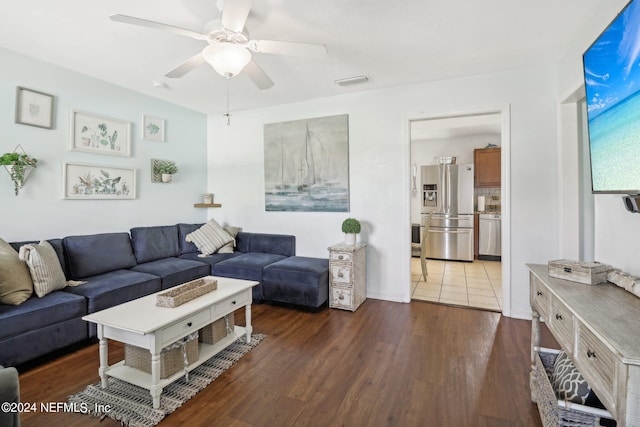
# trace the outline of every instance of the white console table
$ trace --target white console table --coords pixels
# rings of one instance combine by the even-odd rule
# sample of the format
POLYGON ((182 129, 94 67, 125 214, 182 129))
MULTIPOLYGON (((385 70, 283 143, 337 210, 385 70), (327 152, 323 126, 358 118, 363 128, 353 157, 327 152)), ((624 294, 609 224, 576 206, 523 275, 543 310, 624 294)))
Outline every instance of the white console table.
POLYGON ((611 414, 615 417, 618 427, 631 426, 640 426, 640 299, 626 291, 612 284, 588 285, 550 277, 547 265, 528 265, 530 272, 530 298, 533 318, 532 325, 532 365, 540 339, 540 320, 544 321, 562 348, 570 355, 576 366, 611 414))

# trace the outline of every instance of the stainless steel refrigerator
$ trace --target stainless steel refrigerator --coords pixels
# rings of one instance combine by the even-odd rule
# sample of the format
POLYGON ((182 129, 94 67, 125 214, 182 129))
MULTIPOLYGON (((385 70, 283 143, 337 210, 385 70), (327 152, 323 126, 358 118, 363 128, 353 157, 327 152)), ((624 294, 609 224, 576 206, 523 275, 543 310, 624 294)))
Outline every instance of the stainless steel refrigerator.
POLYGON ((423 225, 430 211, 432 215, 426 235, 426 253, 427 258, 447 260, 473 261, 474 253, 474 207, 473 203, 474 195, 474 173, 473 164, 455 165, 455 158, 440 159, 440 164, 432 166, 422 166, 421 171, 423 225))

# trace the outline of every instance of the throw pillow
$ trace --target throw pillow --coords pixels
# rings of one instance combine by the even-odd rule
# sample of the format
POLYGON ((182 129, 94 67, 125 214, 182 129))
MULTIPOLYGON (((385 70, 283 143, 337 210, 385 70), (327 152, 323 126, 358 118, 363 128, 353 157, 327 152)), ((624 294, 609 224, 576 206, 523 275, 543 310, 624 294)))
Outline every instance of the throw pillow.
POLYGON ((32 278, 34 291, 38 297, 43 297, 55 290, 64 288, 66 285, 66 278, 60 264, 60 262, 55 251, 49 242, 43 240, 38 245, 30 244, 22 246, 19 253, 20 258, 27 263, 32 278))
POLYGON ((584 405, 592 392, 590 387, 582 375, 577 369, 572 361, 563 350, 557 356, 554 363, 551 378, 551 382, 558 399, 572 402, 584 405))
POLYGON ((186 235, 184 239, 188 242, 193 242, 200 251, 202 256, 213 254, 226 244, 233 241, 235 239, 214 220, 212 219, 198 229, 186 235))
POLYGON ((232 227, 228 226, 223 229, 228 232, 233 238, 233 241, 230 242, 226 244, 217 251, 217 253, 233 253, 235 249, 235 239, 238 233, 241 229, 240 227, 232 227))
POLYGON ((0 240, 0 304, 18 305, 26 301, 33 294, 33 286, 28 267, 20 258, 14 248, 1 238, 0 240))

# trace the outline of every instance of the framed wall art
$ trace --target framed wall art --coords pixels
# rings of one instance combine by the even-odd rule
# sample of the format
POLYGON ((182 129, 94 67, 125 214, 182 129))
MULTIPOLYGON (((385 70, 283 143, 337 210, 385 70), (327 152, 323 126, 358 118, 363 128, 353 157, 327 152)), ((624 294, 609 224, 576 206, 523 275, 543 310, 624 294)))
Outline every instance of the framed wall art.
POLYGON ((161 118, 147 115, 142 115, 142 139, 152 141, 161 142, 165 142, 165 120, 161 118))
POLYGON ((49 94, 18 86, 16 93, 15 123, 20 124, 48 129, 52 129, 54 124, 53 122, 54 112, 54 96, 49 94))
POLYGON ((349 178, 348 115, 332 116, 268 124, 264 126, 265 211, 303 211, 326 212, 349 212, 349 178))
POLYGON ((78 163, 63 163, 63 195, 64 199, 136 199, 136 170, 131 168, 122 168, 111 166, 106 166, 78 163))
POLYGON ((70 151, 79 151, 107 155, 131 157, 131 123, 126 121, 90 113, 75 110, 71 110, 71 126, 70 151))

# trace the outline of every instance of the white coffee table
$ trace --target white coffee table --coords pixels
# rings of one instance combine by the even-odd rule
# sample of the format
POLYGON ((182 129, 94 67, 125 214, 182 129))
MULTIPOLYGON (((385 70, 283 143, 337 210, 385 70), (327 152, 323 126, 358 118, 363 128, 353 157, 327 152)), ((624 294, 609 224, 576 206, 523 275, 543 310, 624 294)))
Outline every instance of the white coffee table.
POLYGON ((173 343, 241 307, 245 307, 245 326, 235 326, 234 332, 214 344, 199 343, 199 359, 187 368, 191 370, 200 365, 244 335, 250 344, 252 331, 251 318, 252 288, 259 282, 211 276, 218 280, 216 290, 174 308, 156 307, 156 294, 146 296, 83 317, 82 319, 96 324, 99 341, 100 364, 99 371, 102 387, 107 388, 107 378, 110 376, 150 390, 154 408, 160 408, 160 396, 164 387, 183 376, 183 371, 164 379, 160 379, 160 355, 162 348, 173 343), (108 363, 108 338, 124 343, 147 349, 151 352, 151 374, 125 365, 123 361, 109 367, 108 363))

